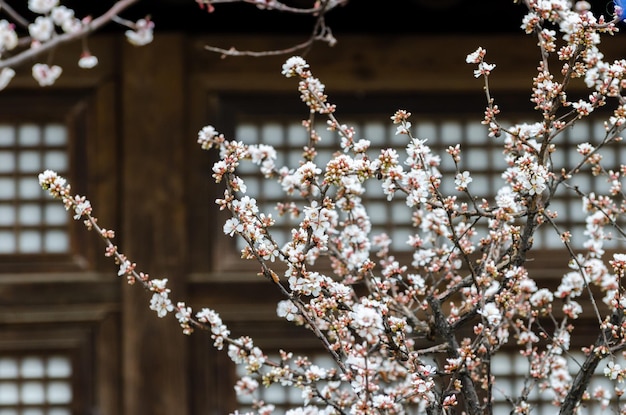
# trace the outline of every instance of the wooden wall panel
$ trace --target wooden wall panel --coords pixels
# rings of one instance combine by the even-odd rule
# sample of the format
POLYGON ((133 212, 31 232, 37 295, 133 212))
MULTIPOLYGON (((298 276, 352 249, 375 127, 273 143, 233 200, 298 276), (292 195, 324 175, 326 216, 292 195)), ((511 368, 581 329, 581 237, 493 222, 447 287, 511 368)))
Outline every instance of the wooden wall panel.
MULTIPOLYGON (((185 205, 183 198, 185 163, 182 140, 186 139, 184 121, 184 73, 183 40, 181 36, 160 34, 151 45, 141 48, 124 45, 122 53, 122 111, 124 123, 122 133, 123 146, 122 201, 123 222, 120 247, 142 270, 160 278, 168 278, 174 296, 184 298, 184 268, 186 253, 185 205)), ((130 415, 187 414, 187 385, 186 340, 174 318, 159 319, 148 307, 150 295, 137 286, 123 289, 123 412, 130 415)))

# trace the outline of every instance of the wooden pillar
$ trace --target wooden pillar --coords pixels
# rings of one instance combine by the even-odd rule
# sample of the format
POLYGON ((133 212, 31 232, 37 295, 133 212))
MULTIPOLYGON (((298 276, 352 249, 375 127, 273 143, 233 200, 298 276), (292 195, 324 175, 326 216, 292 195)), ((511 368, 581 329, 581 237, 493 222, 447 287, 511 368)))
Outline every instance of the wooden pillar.
MULTIPOLYGON (((157 34, 153 43, 142 47, 135 47, 126 43, 122 48, 121 110, 122 128, 122 187, 121 208, 123 220, 120 236, 123 244, 119 247, 140 270, 156 278, 168 278, 172 301, 185 300, 186 237, 184 191, 184 140, 194 139, 185 132, 184 91, 184 40, 182 35, 157 34)), ((187 346, 188 340, 172 314, 161 320, 149 307, 150 294, 137 286, 128 286, 123 290, 122 313, 123 414, 128 415, 184 415, 188 413, 187 346)))

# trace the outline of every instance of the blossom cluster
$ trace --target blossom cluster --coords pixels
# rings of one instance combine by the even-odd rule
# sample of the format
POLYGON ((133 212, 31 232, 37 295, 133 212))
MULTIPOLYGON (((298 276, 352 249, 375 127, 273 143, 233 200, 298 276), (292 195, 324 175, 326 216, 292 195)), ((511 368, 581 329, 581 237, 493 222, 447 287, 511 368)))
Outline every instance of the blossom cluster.
MULTIPOLYGON (((300 78, 299 88, 303 102, 314 112, 329 116, 328 129, 339 132, 342 151, 324 166, 316 164, 314 146, 318 139, 313 132, 305 154, 314 154, 297 166, 275 166, 277 150, 265 145, 263 150, 241 143, 240 159, 251 158, 250 147, 257 164, 266 163, 262 175, 279 182, 288 197, 299 196, 302 205, 290 210, 301 220, 284 246, 273 245, 277 258, 288 267, 282 276, 270 278, 291 295, 277 305, 278 316, 316 331, 336 362, 352 396, 337 402, 317 394, 317 402, 331 412, 338 407, 351 413, 368 413, 383 409, 389 413, 401 413, 408 408, 445 412, 462 401, 470 413, 481 413, 479 396, 490 398, 489 359, 513 340, 530 364, 523 391, 516 397, 508 395, 514 413, 529 413, 533 407, 526 397, 533 388, 552 395, 555 404, 578 406, 583 399, 596 399, 604 407, 611 398, 610 391, 601 388, 586 396, 572 397, 575 380, 568 368, 573 324, 585 312, 579 298, 589 293, 592 284, 605 293, 604 304, 619 314, 625 304, 619 283, 626 263, 621 253, 614 256, 611 271, 602 260, 604 242, 611 238, 604 228, 616 225, 622 205, 611 197, 622 197, 620 180, 623 168, 604 170, 597 149, 619 140, 625 114, 619 106, 606 124, 607 137, 601 142, 579 145, 580 161, 575 167, 553 165, 552 156, 558 150, 556 137, 578 120, 589 116, 610 97, 621 95, 621 62, 613 63, 610 70, 593 73, 604 65, 598 47, 600 33, 615 33, 614 23, 595 18, 584 8, 571 9, 565 2, 533 2, 522 26, 530 33, 538 33, 539 45, 546 54, 555 53, 564 61, 561 73, 569 78, 583 77, 592 90, 587 100, 568 101, 564 83, 557 83, 547 66, 540 64, 532 99, 543 120, 533 124, 500 125, 498 106, 489 98, 484 121, 490 137, 501 139, 506 167, 502 176, 506 182, 491 202, 473 197, 471 172, 461 170, 462 152, 458 145, 447 149, 456 166, 455 189, 466 194, 469 203, 441 193, 440 157, 432 152, 425 139, 413 137, 409 112, 400 109, 391 117, 399 134, 408 136, 404 156, 396 149, 384 149, 375 157, 360 147, 368 138, 356 139, 351 128, 335 119, 336 106, 329 104, 322 83, 312 76, 308 63, 301 57, 290 58, 283 67, 284 76, 300 78), (532 246, 532 233, 548 222, 558 230, 557 214, 547 209, 551 195, 587 165, 595 175, 606 175, 612 186, 610 196, 584 195, 582 206, 587 215, 586 253, 574 255, 557 289, 539 286, 526 267, 526 256, 532 246), (376 179, 389 200, 401 197, 412 210, 417 231, 405 241, 414 248, 412 264, 403 266, 390 252, 387 235, 372 235, 363 183, 376 179), (437 344, 427 341, 430 336, 441 339, 449 356, 442 365, 430 366, 425 350, 439 351, 437 344), (332 274, 313 268, 322 254, 330 257, 332 274), (556 32, 542 25, 557 24, 567 45, 556 49, 556 32), (454 331, 469 325, 474 336, 457 338, 454 331), (547 317, 559 323, 549 332, 542 322, 547 317), (365 284, 366 293, 357 294, 354 284, 365 284), (559 108, 567 114, 557 119, 551 115, 559 108), (478 232, 478 223, 484 223, 487 233, 478 232)), ((235 164, 225 170, 218 161, 220 180, 239 185, 217 204, 233 212, 237 200, 249 200, 235 164)), ((473 75, 485 78, 486 90, 495 65, 484 62, 486 51, 480 48, 467 56, 466 62, 478 65, 473 75)), ((611 310, 598 329, 612 332, 606 348, 621 344, 624 338, 623 325, 610 320, 611 310)), ((226 141, 213 127, 208 127, 222 156, 231 154, 226 141)), ((596 346, 586 349, 589 361, 611 355, 596 346)), ((249 243, 244 257, 260 259, 263 267, 268 266, 249 243)), ((250 239, 243 229, 228 227, 224 232, 250 239)), ((623 379, 617 365, 606 373, 612 379, 623 379)), ((560 232, 565 248, 569 247, 569 231, 560 232)), ((207 149, 205 131, 199 134, 199 142, 207 149)), ((254 378, 246 377, 242 385, 254 384, 254 378)), ((271 228, 263 228, 264 239, 271 235, 271 228)))

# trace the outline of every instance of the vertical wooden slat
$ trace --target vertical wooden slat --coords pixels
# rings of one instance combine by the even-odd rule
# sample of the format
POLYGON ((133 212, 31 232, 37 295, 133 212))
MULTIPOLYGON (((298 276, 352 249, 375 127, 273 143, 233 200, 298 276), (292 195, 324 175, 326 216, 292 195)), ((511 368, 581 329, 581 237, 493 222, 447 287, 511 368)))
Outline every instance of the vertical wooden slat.
MULTIPOLYGON (((158 278, 168 278, 173 298, 183 298, 185 282, 185 206, 183 198, 184 158, 182 140, 189 138, 184 135, 184 81, 183 36, 160 34, 153 44, 140 48, 125 44, 122 51, 123 171, 122 215, 123 220, 121 249, 143 270, 158 278)), ((124 415, 185 415, 188 411, 187 396, 186 339, 172 315, 162 321, 148 308, 150 295, 136 286, 123 289, 123 349, 124 415)))
MULTIPOLYGON (((119 123, 122 119, 118 111, 114 111, 119 102, 117 83, 111 80, 101 84, 94 92, 86 128, 89 133, 88 139, 83 139, 86 155, 85 159, 77 158, 77 165, 72 168, 78 171, 86 171, 88 175, 76 190, 85 192, 96 206, 96 212, 100 225, 110 229, 119 229, 120 225, 119 210, 119 200, 122 180, 119 174, 121 168, 120 151, 121 140, 119 123)), ((93 263, 96 270, 104 272, 110 272, 115 269, 111 259, 104 256, 104 244, 83 230, 82 223, 78 223, 77 243, 84 244, 83 249, 89 261, 93 263)), ((114 274, 109 277, 114 278, 114 274)))
POLYGON ((95 331, 95 341, 96 347, 94 353, 95 403, 98 413, 105 414, 112 414, 121 413, 121 400, 120 398, 123 386, 119 381, 121 373, 120 356, 119 316, 115 314, 111 313, 102 320, 95 331))
MULTIPOLYGON (((187 179, 188 192, 188 215, 187 219, 189 228, 194 230, 189 233, 189 255, 190 271, 197 273, 208 273, 211 269, 213 262, 211 257, 215 251, 216 240, 213 236, 222 231, 214 213, 215 199, 223 196, 223 189, 216 185, 211 176, 213 162, 217 159, 216 151, 203 151, 195 139, 199 130, 209 123, 219 129, 221 125, 217 122, 219 109, 219 97, 211 94, 204 88, 198 87, 190 88, 188 101, 190 130, 189 137, 185 143, 187 149, 189 172, 187 179)), ((197 86, 201 84, 196 73, 188 72, 190 85, 197 86)), ((196 49, 187 52, 194 60, 197 56, 196 49)))

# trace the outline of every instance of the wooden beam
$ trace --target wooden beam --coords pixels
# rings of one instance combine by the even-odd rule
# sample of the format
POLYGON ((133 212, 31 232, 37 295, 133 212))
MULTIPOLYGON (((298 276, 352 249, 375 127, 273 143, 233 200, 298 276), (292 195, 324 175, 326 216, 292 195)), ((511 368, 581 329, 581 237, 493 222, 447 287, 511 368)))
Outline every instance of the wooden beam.
MULTIPOLYGON (((184 132, 184 61, 182 36, 162 34, 152 44, 138 49, 125 43, 122 47, 122 110, 124 115, 122 133, 123 171, 121 251, 125 252, 142 270, 159 278, 168 278, 173 297, 184 298, 186 249, 185 206, 183 198, 184 158, 182 140, 186 139, 184 132)), ((123 289, 122 312, 123 413, 129 415, 185 415, 188 411, 188 403, 186 339, 172 315, 162 321, 148 308, 151 295, 136 285, 123 289)))
MULTIPOLYGON (((471 92, 482 93, 483 80, 474 78, 473 73, 475 66, 465 63, 466 56, 480 47, 487 49, 486 62, 497 64, 489 81, 493 92, 529 92, 540 58, 535 37, 523 34, 520 29, 520 34, 460 36, 456 35, 419 34, 337 35, 338 42, 333 48, 318 42, 305 57, 314 75, 326 85, 326 91, 332 100, 333 94, 349 93, 358 96, 368 93, 406 94, 428 92, 471 92)), ((213 35, 193 38, 190 67, 193 73, 199 74, 196 86, 212 90, 236 92, 295 92, 298 81, 281 76, 281 66, 291 54, 259 58, 249 57, 224 57, 204 49, 206 45, 227 49, 233 47, 239 50, 263 51, 284 49, 304 41, 306 36, 282 36, 213 35)), ((599 47, 609 61, 622 57, 623 44, 618 37, 606 36, 599 47)), ((555 60, 552 68, 556 73, 562 64, 555 60)), ((583 82, 576 82, 575 89, 583 86, 583 82)))

